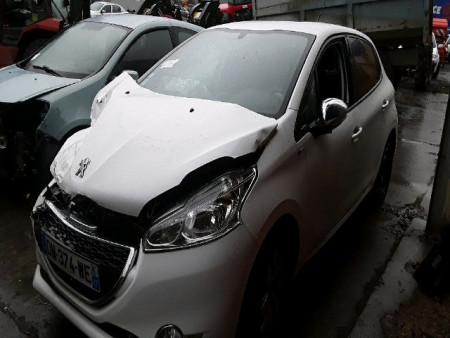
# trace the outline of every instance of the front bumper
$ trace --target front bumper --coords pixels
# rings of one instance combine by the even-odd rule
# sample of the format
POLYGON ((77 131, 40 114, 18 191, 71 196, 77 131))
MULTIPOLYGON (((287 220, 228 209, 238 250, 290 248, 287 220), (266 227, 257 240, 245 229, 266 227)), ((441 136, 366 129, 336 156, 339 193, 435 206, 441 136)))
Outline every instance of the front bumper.
POLYGON ((108 303, 99 307, 87 304, 68 290, 52 273, 47 260, 37 245, 37 256, 38 262, 33 283, 34 288, 86 334, 93 337, 109 337, 108 333, 101 328, 105 323, 112 324, 139 337, 154 337, 159 328, 168 324, 173 324, 179 327, 187 337, 232 337, 238 320, 241 300, 252 261, 257 248, 256 242, 245 226, 241 225, 225 236, 213 242, 200 246, 177 251, 144 254, 141 247, 137 255, 136 262, 129 272, 120 288, 116 290, 112 300, 108 303), (48 277, 43 279, 42 269, 48 277))

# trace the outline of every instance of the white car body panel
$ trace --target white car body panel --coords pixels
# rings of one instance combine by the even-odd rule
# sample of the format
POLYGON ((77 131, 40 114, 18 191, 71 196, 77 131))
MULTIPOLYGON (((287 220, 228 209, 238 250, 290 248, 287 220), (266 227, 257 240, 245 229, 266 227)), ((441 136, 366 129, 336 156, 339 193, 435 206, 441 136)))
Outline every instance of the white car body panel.
POLYGON ((440 66, 440 58, 438 50, 437 43, 435 37, 434 32, 432 32, 432 72, 436 75, 438 71, 440 66))
MULTIPOLYGON (((374 184, 385 144, 392 132, 397 133, 397 117, 392 86, 383 69, 379 82, 362 101, 352 106, 344 122, 330 133, 315 137, 309 132, 296 141, 294 131, 300 103, 307 83, 323 44, 335 34, 365 35, 347 28, 316 23, 268 22, 242 22, 210 28, 299 31, 314 34, 316 38, 293 90, 284 114, 277 119, 269 118, 234 104, 156 94, 139 86, 127 74, 123 74, 99 92, 92 106, 92 127, 68 140, 54 162, 63 161, 62 152, 77 141, 81 142, 78 152, 74 153, 70 169, 58 183, 66 193, 85 195, 107 209, 137 217, 147 202, 179 184, 185 176, 200 167, 222 157, 236 158, 262 149, 261 156, 255 161, 258 175, 243 205, 240 216, 242 224, 224 236, 211 242, 184 250, 144 254, 141 243, 135 263, 112 301, 104 306, 94 307, 81 300, 50 274, 51 282, 59 292, 55 292, 42 277, 41 270, 49 271, 48 262, 38 248, 37 253, 38 263, 33 286, 88 335, 107 337, 106 332, 98 332, 95 323, 109 322, 142 337, 154 337, 159 327, 171 323, 180 327, 186 335, 203 333, 203 338, 228 338, 234 336, 242 299, 253 263, 268 233, 281 218, 288 215, 296 221, 299 232, 299 250, 297 269, 332 236, 355 209, 374 184), (82 178, 76 175, 82 160, 87 158, 91 161, 82 178), (362 132, 357 141, 351 142, 355 129, 362 127, 362 132)), ((42 204, 42 197, 35 205, 42 204)))
POLYGON ((39 293, 43 295, 68 318, 75 323, 88 337, 110 337, 104 332, 99 331, 92 321, 113 323, 126 329, 140 337, 154 337, 158 329, 165 324, 174 323, 182 327, 185 334, 196 334, 203 331, 205 327, 212 328, 203 334, 203 338, 229 338, 233 336, 239 313, 240 302, 237 294, 244 294, 245 280, 240 277, 248 271, 248 260, 242 257, 247 257, 257 250, 257 243, 245 227, 239 227, 221 240, 190 250, 173 251, 167 254, 145 255, 141 250, 135 266, 130 272, 115 299, 105 306, 98 308, 88 305, 76 297, 54 278, 50 276, 52 282, 69 301, 52 291, 42 277, 40 270, 48 267, 41 252, 37 250, 38 261, 39 265, 32 284, 39 293), (180 281, 185 281, 181 287, 180 281), (79 311, 85 316, 80 316, 79 311), (91 320, 86 320, 86 315, 91 320))
POLYGON ((101 205, 121 213, 137 216, 148 201, 180 183, 187 174, 200 167, 221 157, 235 158, 256 151, 277 125, 277 120, 260 115, 234 104, 195 99, 168 96, 154 93, 137 85, 134 81, 124 81, 120 78, 121 83, 114 88, 103 108, 106 112, 100 116, 85 137, 81 146, 73 161, 70 171, 60 182, 60 186, 67 192, 87 196, 101 205), (82 178, 76 176, 81 160, 89 158, 90 164, 82 178), (141 164, 129 167, 138 157, 141 164), (100 143, 97 135, 103 135, 100 143), (130 197, 129 190, 134 192, 130 197), (106 201, 103 196, 109 196, 106 201))

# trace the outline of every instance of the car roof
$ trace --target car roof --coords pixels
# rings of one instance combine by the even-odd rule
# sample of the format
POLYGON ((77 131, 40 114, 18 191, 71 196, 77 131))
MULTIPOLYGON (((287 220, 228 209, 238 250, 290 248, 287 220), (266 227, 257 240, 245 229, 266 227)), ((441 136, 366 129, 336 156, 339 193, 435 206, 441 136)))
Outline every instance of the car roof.
POLYGON ((305 21, 301 22, 293 21, 242 21, 228 24, 224 24, 208 28, 211 29, 215 29, 226 28, 240 30, 274 30, 306 33, 318 36, 329 36, 341 33, 350 33, 362 36, 366 36, 364 34, 354 29, 343 26, 333 24, 318 22, 309 22, 305 21))
POLYGON ((117 25, 123 26, 128 28, 135 29, 140 26, 145 24, 152 23, 163 22, 167 23, 171 19, 163 17, 153 16, 149 15, 127 14, 123 14, 119 15, 105 15, 97 16, 83 20, 89 22, 99 22, 117 25))

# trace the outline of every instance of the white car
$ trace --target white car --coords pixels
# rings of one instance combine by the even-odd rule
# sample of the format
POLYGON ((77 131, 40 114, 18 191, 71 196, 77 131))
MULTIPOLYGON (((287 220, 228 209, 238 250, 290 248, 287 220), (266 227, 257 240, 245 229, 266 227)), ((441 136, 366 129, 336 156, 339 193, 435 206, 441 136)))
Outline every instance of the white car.
POLYGON ((33 286, 88 336, 107 337, 114 331, 131 337, 277 337, 279 313, 295 272, 326 242, 366 197, 376 206, 382 202, 388 189, 397 136, 397 116, 393 87, 384 70, 374 45, 365 34, 340 26, 318 23, 248 21, 212 27, 197 34, 165 57, 136 82, 125 72, 96 94, 91 113, 92 126, 70 137, 52 164, 53 181, 37 200, 32 215, 38 261, 33 286))
POLYGON ((434 32, 432 32, 432 78, 435 79, 436 79, 440 70, 440 65, 441 67, 440 60, 440 56, 438 50, 437 44, 434 32))
POLYGON ((122 6, 114 3, 109 2, 95 1, 97 2, 93 2, 90 6, 90 16, 92 17, 100 15, 124 14, 129 13, 122 6))
POLYGON ((446 60, 449 61, 450 57, 450 34, 447 38, 447 39, 445 43, 447 45, 446 60))

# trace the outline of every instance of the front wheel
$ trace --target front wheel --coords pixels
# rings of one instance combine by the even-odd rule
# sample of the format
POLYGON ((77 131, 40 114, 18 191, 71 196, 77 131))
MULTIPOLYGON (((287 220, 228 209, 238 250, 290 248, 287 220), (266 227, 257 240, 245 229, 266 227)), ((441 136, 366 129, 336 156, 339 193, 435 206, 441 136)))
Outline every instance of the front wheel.
POLYGON ((242 306, 240 318, 236 336, 238 338, 266 338, 279 337, 281 316, 282 311, 288 298, 288 294, 291 288, 294 277, 295 266, 293 262, 294 252, 290 246, 277 236, 271 236, 258 255, 249 278, 242 306))

